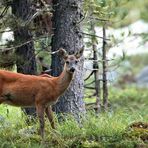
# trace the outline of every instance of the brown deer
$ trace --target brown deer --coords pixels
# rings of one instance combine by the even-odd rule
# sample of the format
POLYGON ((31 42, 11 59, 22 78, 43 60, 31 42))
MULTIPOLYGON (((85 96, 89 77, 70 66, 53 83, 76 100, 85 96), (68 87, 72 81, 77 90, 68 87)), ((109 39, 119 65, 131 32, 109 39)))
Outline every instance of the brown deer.
POLYGON ((24 107, 35 106, 39 119, 40 124, 40 128, 39 132, 43 139, 44 135, 44 112, 45 112, 51 124, 52 128, 56 128, 55 127, 52 110, 51 106, 56 103, 60 95, 62 95, 64 92, 68 87, 70 83, 73 78, 74 73, 78 64, 79 59, 82 55, 83 51, 83 48, 79 50, 76 54, 72 55, 68 55, 66 51, 60 47, 59 52, 62 56, 65 62, 63 72, 57 77, 53 77, 49 75, 45 74, 40 76, 26 75, 18 73, 15 73, 3 70, 0 70, 0 104, 3 103, 11 105, 20 107, 24 107))

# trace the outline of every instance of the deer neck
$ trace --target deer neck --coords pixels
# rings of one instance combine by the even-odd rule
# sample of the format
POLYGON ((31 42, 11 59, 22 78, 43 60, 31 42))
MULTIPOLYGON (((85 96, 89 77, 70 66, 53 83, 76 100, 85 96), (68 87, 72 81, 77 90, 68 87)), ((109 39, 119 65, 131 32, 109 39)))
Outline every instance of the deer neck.
POLYGON ((58 90, 59 94, 57 95, 60 95, 64 93, 64 92, 68 87, 73 77, 73 73, 70 73, 66 71, 66 66, 64 66, 64 70, 63 71, 58 78, 58 90))

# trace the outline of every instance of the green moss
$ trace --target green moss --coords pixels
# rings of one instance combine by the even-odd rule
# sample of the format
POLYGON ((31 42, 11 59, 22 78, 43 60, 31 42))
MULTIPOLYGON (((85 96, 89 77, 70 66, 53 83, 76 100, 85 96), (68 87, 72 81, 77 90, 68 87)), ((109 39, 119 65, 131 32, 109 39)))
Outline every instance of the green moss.
POLYGON ((124 134, 124 137, 132 139, 142 140, 144 142, 148 142, 148 123, 142 122, 135 122, 133 123, 127 127, 127 128, 124 134))

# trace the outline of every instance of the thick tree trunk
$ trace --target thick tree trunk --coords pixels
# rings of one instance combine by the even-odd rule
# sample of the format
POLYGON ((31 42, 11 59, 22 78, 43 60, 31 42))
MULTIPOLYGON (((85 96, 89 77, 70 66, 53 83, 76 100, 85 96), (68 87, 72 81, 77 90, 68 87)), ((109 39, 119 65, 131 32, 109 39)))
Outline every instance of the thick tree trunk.
MULTIPOLYGON (((82 0, 56 0, 56 3, 54 0, 54 10, 53 21, 54 35, 52 39, 52 51, 55 51, 62 47, 64 48, 71 54, 79 50, 83 45, 82 35, 83 34, 79 33, 81 29, 79 21, 80 21, 82 14, 82 9, 81 11, 82 5, 82 0)), ((72 113, 78 120, 80 113, 84 113, 85 111, 85 105, 83 101, 83 87, 84 83, 83 78, 83 64, 84 60, 83 57, 79 64, 79 67, 71 84, 69 88, 64 94, 65 95, 61 96, 58 102, 54 107, 54 110, 58 113, 72 113)), ((52 63, 51 67, 52 71, 52 75, 57 76, 62 72, 63 66, 62 62, 60 58, 56 53, 52 57, 52 63)))
MULTIPOLYGON (((16 49, 16 58, 17 72, 27 74, 36 74, 37 68, 36 69, 35 53, 33 41, 30 42, 16 49)), ((31 8, 30 0, 14 0, 13 2, 12 9, 12 13, 18 18, 23 21, 25 21, 31 13, 30 10, 31 12, 30 6, 31 8)), ((19 28, 15 31, 14 32, 14 37, 16 42, 22 42, 24 43, 26 41, 32 40, 32 35, 30 31, 29 31, 27 27, 17 27, 19 28)), ((23 109, 27 115, 34 115, 35 113, 35 108, 25 108, 23 109)))

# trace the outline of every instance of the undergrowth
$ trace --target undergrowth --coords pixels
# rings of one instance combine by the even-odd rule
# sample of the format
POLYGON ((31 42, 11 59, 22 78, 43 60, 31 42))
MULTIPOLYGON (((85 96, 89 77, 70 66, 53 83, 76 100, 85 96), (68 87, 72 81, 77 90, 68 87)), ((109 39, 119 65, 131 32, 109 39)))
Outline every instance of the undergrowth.
MULTIPOLYGON (((109 148, 111 147, 124 148, 147 147, 147 141, 143 141, 137 133, 133 135, 133 130, 129 128, 129 125, 136 122, 141 122, 145 123, 148 122, 148 108, 147 110, 148 102, 148 91, 143 89, 132 88, 128 88, 124 90, 111 89, 109 98, 110 102, 110 108, 108 112, 102 112, 101 114, 97 115, 92 111, 87 112, 86 116, 79 125, 77 123, 71 115, 67 116, 63 122, 57 123, 57 129, 55 130, 51 129, 50 124, 46 120, 45 137, 44 143, 41 138, 37 133, 38 126, 37 119, 28 126, 25 121, 26 121, 25 117, 19 108, 3 105, 0 106, 0 148, 15 148, 13 147, 29 148, 55 147, 64 148, 68 147, 75 148, 80 148, 82 147, 87 148, 91 147, 100 148, 109 148)), ((146 136, 148 136, 148 131, 147 129, 144 131, 146 136)), ((85 101, 89 103, 89 98, 86 98, 85 101)))

